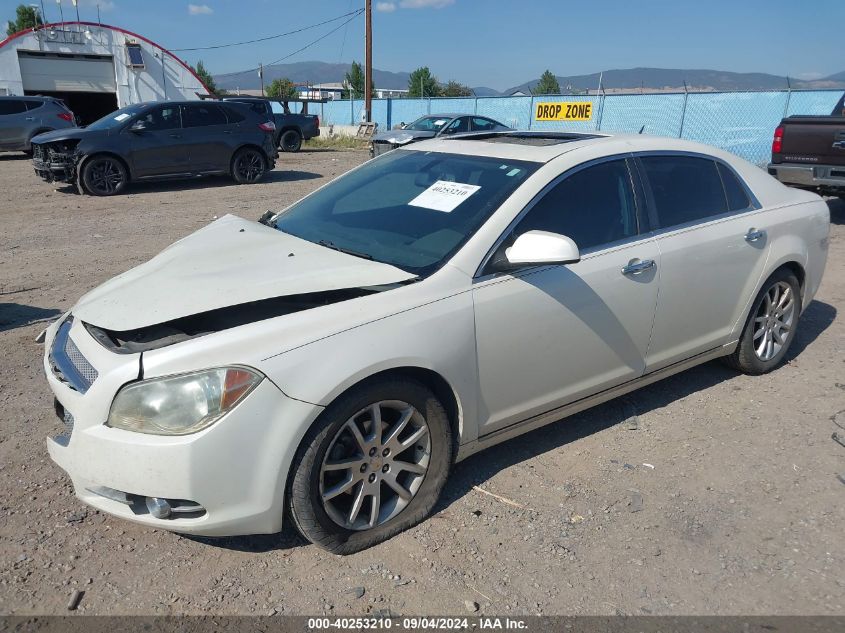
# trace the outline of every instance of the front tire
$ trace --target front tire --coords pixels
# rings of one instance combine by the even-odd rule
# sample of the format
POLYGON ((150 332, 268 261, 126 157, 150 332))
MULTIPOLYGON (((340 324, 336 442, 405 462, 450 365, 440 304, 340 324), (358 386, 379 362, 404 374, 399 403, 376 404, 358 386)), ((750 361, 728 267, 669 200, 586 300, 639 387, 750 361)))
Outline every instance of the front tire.
POLYGON ((795 275, 785 267, 778 270, 766 281, 754 301, 736 350, 725 359, 729 365, 747 374, 757 375, 769 372, 776 368, 783 360, 794 339, 801 310, 801 292, 800 285, 795 275))
POLYGON ((128 181, 128 174, 126 169, 119 159, 109 156, 95 156, 85 161, 80 178, 80 183, 86 193, 96 196, 110 196, 122 192, 128 181))
POLYGON ((281 135, 279 143, 281 149, 285 152, 291 152, 289 153, 297 152, 301 149, 302 141, 303 141, 302 136, 297 130, 287 130, 281 135))
POLYGON ((429 389, 413 380, 385 380, 356 387, 339 398, 324 411, 304 439, 295 458, 288 484, 288 509, 293 522, 305 538, 322 548, 337 554, 350 554, 375 545, 422 521, 433 509, 445 483, 452 463, 453 443, 452 431, 445 409, 429 389))
POLYGON ((231 175, 235 182, 239 184, 249 184, 257 182, 262 178, 267 170, 267 162, 263 153, 256 149, 252 148, 243 148, 234 155, 232 162, 231 175))

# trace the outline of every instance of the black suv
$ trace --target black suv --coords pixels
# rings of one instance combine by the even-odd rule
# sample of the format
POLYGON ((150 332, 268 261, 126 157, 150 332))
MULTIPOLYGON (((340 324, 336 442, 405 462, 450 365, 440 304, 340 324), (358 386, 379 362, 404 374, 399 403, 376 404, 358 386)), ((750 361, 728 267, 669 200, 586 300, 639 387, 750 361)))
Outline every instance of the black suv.
POLYGON ((49 132, 32 139, 33 163, 36 174, 49 182, 61 181, 75 184, 89 194, 102 196, 120 193, 130 181, 166 178, 184 178, 215 174, 230 174, 238 184, 256 182, 274 166, 277 153, 274 142, 275 124, 269 117, 254 112, 249 106, 236 103, 215 103, 191 101, 146 103, 128 106, 114 112, 84 128, 49 132))

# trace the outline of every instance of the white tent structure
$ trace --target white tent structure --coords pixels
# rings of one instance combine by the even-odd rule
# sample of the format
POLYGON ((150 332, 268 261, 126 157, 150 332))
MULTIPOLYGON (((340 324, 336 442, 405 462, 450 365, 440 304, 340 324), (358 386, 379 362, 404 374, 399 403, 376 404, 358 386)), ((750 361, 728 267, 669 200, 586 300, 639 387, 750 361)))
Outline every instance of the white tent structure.
POLYGON ((120 107, 146 101, 197 99, 210 92, 190 67, 171 52, 142 36, 122 28, 91 22, 64 22, 49 24, 16 33, 0 42, 0 95, 47 95, 63 99, 83 123, 88 123, 120 107))

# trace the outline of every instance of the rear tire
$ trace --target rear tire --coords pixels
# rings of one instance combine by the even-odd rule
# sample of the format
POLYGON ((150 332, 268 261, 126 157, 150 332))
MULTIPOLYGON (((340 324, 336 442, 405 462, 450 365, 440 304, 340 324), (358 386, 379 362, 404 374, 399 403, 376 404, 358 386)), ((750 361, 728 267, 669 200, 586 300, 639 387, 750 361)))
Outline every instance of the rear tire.
POLYGON ((111 156, 95 156, 85 161, 79 179, 83 189, 86 193, 96 196, 111 196, 122 192, 128 182, 128 172, 120 160, 111 156))
POLYGON ((288 130, 283 132, 280 138, 279 144, 282 151, 292 153, 297 152, 301 149, 302 141, 303 141, 302 136, 297 130, 288 130))
POLYGON ((734 353, 724 359, 727 364, 746 374, 757 375, 772 371, 782 362, 795 337, 802 306, 800 285, 795 275, 785 267, 774 272, 764 284, 754 301, 737 347, 734 353))
POLYGON ((236 152, 232 160, 231 175, 235 182, 239 184, 251 184, 257 182, 263 177, 267 170, 267 161, 263 153, 257 149, 248 147, 243 148, 236 152))
POLYGON ((393 379, 361 385, 342 395, 323 412, 303 440, 294 460, 288 482, 287 501, 289 514, 300 533, 314 544, 336 554, 351 554, 375 545, 422 521, 434 508, 448 476, 453 456, 452 430, 445 409, 429 389, 414 380, 393 379))

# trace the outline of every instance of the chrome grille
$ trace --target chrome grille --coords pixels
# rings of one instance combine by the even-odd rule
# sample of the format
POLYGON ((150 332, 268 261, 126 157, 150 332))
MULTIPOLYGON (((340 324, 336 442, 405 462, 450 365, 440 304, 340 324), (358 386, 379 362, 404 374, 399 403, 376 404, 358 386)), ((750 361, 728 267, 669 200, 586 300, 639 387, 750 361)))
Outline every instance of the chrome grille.
POLYGON ((81 353, 69 336, 73 320, 70 316, 60 326, 53 343, 49 356, 50 364, 54 374, 61 381, 80 393, 86 393, 98 376, 98 372, 81 353))

